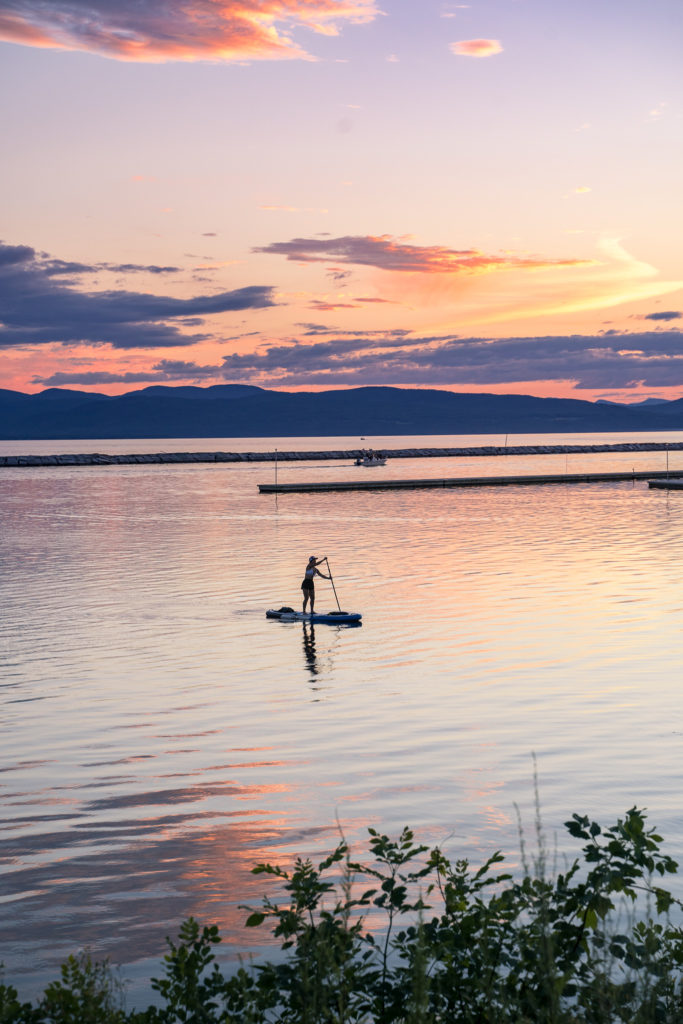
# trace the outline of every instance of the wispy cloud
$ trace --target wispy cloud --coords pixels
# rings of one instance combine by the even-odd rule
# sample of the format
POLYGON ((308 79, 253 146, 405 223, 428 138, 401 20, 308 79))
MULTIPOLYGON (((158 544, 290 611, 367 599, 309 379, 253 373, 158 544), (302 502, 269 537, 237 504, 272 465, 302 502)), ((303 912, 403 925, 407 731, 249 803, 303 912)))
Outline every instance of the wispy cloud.
POLYGON ((311 300, 308 304, 308 308, 317 311, 329 312, 341 309, 362 309, 366 306, 372 304, 396 304, 391 300, 378 297, 363 297, 349 296, 347 297, 334 299, 320 298, 311 300))
POLYGON ((223 371, 224 379, 280 386, 332 386, 357 385, 360 373, 365 384, 488 386, 536 381, 570 381, 577 389, 631 388, 642 385, 652 387, 670 387, 683 385, 683 331, 672 330, 664 332, 610 332, 605 334, 494 338, 449 336, 418 339, 396 334, 336 337, 323 341, 268 346, 258 353, 225 355, 223 371))
POLYGON ((55 343, 70 344, 109 344, 115 348, 130 349, 159 348, 192 344, 206 338, 206 334, 183 335, 179 326, 202 326, 204 316, 230 311, 262 308, 274 304, 271 287, 254 286, 186 299, 125 290, 86 291, 72 279, 98 270, 164 273, 178 269, 120 264, 80 264, 54 259, 27 246, 13 246, 0 244, 0 348, 21 347, 55 343))
POLYGON ((148 372, 127 371, 115 372, 101 370, 99 371, 59 371, 46 375, 35 374, 31 379, 31 384, 39 384, 48 387, 95 386, 123 383, 135 384, 140 383, 149 383, 152 378, 148 372))
POLYGON ((299 207, 290 205, 274 204, 264 204, 258 206, 257 209, 267 212, 308 213, 327 214, 329 210, 325 208, 299 207))
POLYGON ((89 264, 52 258, 45 254, 37 254, 33 248, 26 246, 14 246, 3 244, 0 240, 0 268, 20 264, 24 265, 35 261, 47 276, 80 276, 105 272, 118 274, 127 273, 176 274, 182 269, 175 266, 162 266, 151 264, 136 264, 130 263, 122 264, 102 262, 89 264))
POLYGON ((451 43, 450 46, 451 51, 456 55, 479 58, 483 58, 492 56, 502 52, 503 48, 499 40, 493 39, 478 38, 476 39, 462 40, 451 43))
POLYGON ((243 382, 269 387, 324 387, 357 386, 360 378, 364 384, 381 385, 468 387, 498 387, 534 382, 567 382, 579 390, 593 390, 680 387, 683 383, 683 332, 677 330, 637 332, 607 331, 595 334, 502 337, 442 335, 419 338, 406 331, 337 332, 322 325, 311 324, 301 334, 308 339, 266 345, 251 353, 230 353, 218 364, 162 359, 147 370, 101 369, 58 370, 50 374, 36 375, 31 382, 48 386, 95 386, 121 383, 206 382, 243 382))
POLYGON ((136 0, 49 0, 0 0, 0 40, 32 46, 86 51, 115 59, 141 62, 307 58, 308 54, 292 37, 291 32, 299 26, 323 35, 336 35, 343 23, 364 24, 372 21, 378 12, 374 0, 229 0, 157 0, 153 3, 140 3, 136 0))
POLYGON ((299 208, 294 206, 272 204, 270 205, 260 205, 256 208, 260 210, 270 212, 287 212, 291 213, 296 212, 300 212, 299 208))
POLYGON ((336 282, 340 283, 341 287, 346 287, 340 282, 344 282, 348 278, 352 276, 352 271, 344 270, 335 267, 331 267, 326 270, 326 275, 336 282))
POLYGON ((683 317, 683 312, 679 311, 661 311, 643 315, 643 319, 655 321, 669 321, 683 317))
POLYGON ((503 254, 499 255, 487 254, 475 249, 456 250, 442 246, 416 246, 388 235, 377 236, 346 236, 334 238, 295 238, 285 242, 275 242, 251 251, 285 256, 289 260, 303 263, 328 262, 368 266, 387 271, 426 274, 446 274, 479 273, 508 269, 535 269, 587 265, 590 261, 575 259, 548 259, 527 255, 503 254))
POLYGON ((32 383, 52 387, 85 386, 99 386, 122 383, 126 384, 174 382, 197 382, 221 378, 222 367, 218 365, 201 365, 193 362, 166 360, 162 360, 149 370, 131 371, 92 370, 76 371, 59 371, 46 375, 34 375, 32 383))
POLYGON ((443 18, 454 18, 458 16, 456 12, 459 10, 465 10, 470 8, 470 5, 466 4, 457 4, 453 5, 448 5, 448 8, 443 10, 440 16, 443 18))
POLYGON ((314 299, 308 304, 308 308, 320 312, 329 312, 341 309, 354 309, 361 308, 353 302, 346 302, 322 299, 314 299))

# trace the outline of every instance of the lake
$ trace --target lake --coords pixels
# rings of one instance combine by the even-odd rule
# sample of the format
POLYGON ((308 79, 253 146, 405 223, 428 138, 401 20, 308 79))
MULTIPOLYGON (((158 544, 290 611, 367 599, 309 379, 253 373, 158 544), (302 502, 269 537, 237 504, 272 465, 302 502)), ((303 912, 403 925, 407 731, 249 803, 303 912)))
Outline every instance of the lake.
MULTIPOLYGON (((222 927, 225 961, 264 937, 244 929, 244 904, 257 904, 270 884, 249 869, 262 860, 285 864, 298 854, 318 858, 337 844, 340 829, 358 852, 370 826, 393 833, 410 824, 420 839, 477 863, 498 848, 519 866, 518 808, 533 846, 535 754, 545 836, 560 860, 578 850, 561 826, 576 811, 610 824, 634 804, 647 808, 673 857, 683 860, 683 724, 679 675, 683 661, 683 492, 656 491, 639 482, 438 490, 259 495, 256 485, 273 480, 273 463, 0 469, 1 563, 0 698, 2 702, 0 960, 25 999, 57 975, 61 959, 83 947, 123 965, 132 1003, 149 1001, 146 979, 158 972, 165 937, 189 914, 222 927), (266 608, 299 604, 301 576, 310 554, 328 556, 342 608, 364 613, 360 629, 266 620, 266 608)), ((352 479, 354 473, 409 478, 665 467, 665 452, 394 461, 374 470, 338 463, 279 463, 280 481, 352 479)), ((0 443, 1 454, 102 452, 373 448, 496 444, 502 439, 490 437, 202 439, 0 443)), ((683 432, 668 434, 510 437, 509 444, 594 443, 683 439, 683 432)), ((317 581, 317 610, 337 607, 329 584, 317 581)), ((670 469, 683 471, 683 452, 670 452, 670 469)))

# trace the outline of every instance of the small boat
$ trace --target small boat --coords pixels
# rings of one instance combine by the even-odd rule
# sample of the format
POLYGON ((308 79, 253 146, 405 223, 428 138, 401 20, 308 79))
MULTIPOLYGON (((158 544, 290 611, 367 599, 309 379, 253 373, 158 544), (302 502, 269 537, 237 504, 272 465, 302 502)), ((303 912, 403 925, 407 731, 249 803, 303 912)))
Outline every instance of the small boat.
POLYGON ((379 455, 366 455, 364 456, 360 456, 356 459, 354 464, 357 466, 368 466, 366 467, 383 466, 386 462, 386 458, 379 455))
POLYGON ((317 623, 360 625, 363 614, 343 611, 334 611, 327 613, 306 613, 298 612, 289 607, 282 607, 278 609, 270 609, 266 611, 266 617, 287 622, 299 621, 317 623))

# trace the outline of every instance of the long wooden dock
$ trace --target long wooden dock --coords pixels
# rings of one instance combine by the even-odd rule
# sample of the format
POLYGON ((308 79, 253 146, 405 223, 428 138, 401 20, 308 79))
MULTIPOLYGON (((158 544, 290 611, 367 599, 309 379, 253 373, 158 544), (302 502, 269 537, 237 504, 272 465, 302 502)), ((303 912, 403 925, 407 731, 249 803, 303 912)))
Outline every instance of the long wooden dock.
MULTIPOLYGON (((658 489, 679 490, 683 489, 683 478, 679 477, 671 477, 667 479, 653 479, 649 480, 649 487, 658 489)), ((650 476, 655 476, 655 474, 650 474, 650 476)))
POLYGON ((361 491, 438 488, 456 488, 525 485, 537 485, 627 481, 663 479, 673 483, 673 478, 665 471, 650 471, 633 470, 629 471, 496 476, 406 479, 387 479, 377 478, 352 481, 323 481, 299 483, 258 484, 259 492, 264 493, 311 493, 341 491, 361 491))

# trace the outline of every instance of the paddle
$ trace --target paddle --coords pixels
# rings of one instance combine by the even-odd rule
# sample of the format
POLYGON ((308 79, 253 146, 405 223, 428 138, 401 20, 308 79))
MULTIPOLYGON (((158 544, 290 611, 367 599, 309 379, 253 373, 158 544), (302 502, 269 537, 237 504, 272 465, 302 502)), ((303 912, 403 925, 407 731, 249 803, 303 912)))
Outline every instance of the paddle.
POLYGON ((338 598, 337 594, 336 589, 332 575, 331 569, 329 564, 329 560, 325 556, 325 562, 326 560, 330 580, 332 584, 333 589, 338 607, 339 612, 341 613, 341 609, 338 598))

